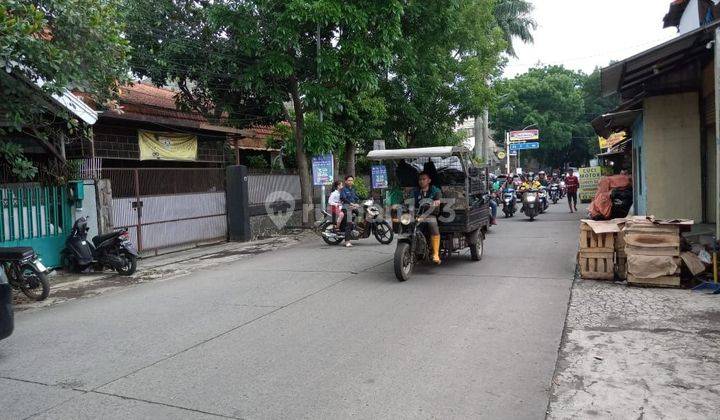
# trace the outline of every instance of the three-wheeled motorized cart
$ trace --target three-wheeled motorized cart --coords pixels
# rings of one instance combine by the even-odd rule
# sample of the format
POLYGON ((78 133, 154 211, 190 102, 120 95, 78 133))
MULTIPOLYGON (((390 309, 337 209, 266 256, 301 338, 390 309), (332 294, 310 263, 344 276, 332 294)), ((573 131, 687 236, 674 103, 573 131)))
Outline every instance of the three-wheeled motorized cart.
POLYGON ((433 185, 441 190, 442 198, 440 208, 436 211, 440 235, 440 257, 445 260, 468 249, 472 261, 479 261, 483 255, 483 241, 490 224, 489 199, 484 171, 474 166, 470 159, 470 151, 464 147, 439 147, 372 151, 367 155, 370 160, 385 164, 389 182, 386 203, 390 208, 394 231, 399 237, 394 259, 395 274, 399 281, 408 280, 416 263, 431 260, 431 248, 426 225, 423 221, 423 208, 416 208, 413 193, 418 187, 418 177, 421 172, 428 173, 433 185))

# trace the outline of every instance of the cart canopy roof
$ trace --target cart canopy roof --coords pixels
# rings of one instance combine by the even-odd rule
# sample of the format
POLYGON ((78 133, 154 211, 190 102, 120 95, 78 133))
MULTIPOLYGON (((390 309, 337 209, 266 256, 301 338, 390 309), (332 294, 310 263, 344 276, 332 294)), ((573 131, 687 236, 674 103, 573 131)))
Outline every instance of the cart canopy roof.
POLYGON ((377 150, 371 151, 368 155, 369 159, 380 161, 385 160, 390 160, 409 159, 427 157, 427 158, 436 157, 444 158, 457 155, 469 153, 467 148, 460 146, 443 146, 441 147, 415 148, 405 149, 377 150))

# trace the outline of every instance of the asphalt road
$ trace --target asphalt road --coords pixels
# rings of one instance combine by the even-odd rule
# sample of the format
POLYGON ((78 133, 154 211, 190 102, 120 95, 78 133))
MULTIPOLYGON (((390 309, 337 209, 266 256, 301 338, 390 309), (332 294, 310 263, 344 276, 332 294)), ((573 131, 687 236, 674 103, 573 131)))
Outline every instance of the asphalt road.
POLYGON ((544 418, 568 303, 577 245, 577 215, 569 215, 564 201, 531 223, 521 215, 501 222, 487 237, 484 260, 472 263, 467 255, 456 257, 443 267, 420 266, 409 283, 397 283, 392 270, 393 246, 382 246, 368 239, 352 249, 327 246, 317 240, 172 280, 136 285, 101 295, 17 315, 15 335, 0 343, 0 418, 212 418, 216 416, 234 418, 544 418))

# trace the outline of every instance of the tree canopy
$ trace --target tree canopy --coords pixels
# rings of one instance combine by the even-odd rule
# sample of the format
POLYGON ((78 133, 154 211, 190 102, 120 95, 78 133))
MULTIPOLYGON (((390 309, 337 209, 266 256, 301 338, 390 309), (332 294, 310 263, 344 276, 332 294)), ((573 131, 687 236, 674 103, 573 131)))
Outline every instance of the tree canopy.
MULTIPOLYGON (((524 156, 530 156, 537 159, 542 166, 561 167, 566 163, 578 165, 587 161, 597 150, 597 141, 589 122, 596 116, 612 107, 613 99, 601 98, 599 86, 599 69, 589 76, 581 72, 566 69, 561 66, 547 66, 532 69, 527 72, 512 79, 504 79, 496 81, 495 88, 499 99, 493 110, 492 127, 498 133, 521 129, 527 126, 534 126, 540 130, 540 150, 520 152, 524 156)), ((499 135, 497 139, 499 145, 503 145, 504 140, 499 135)))
POLYGON ((402 36, 396 45, 392 63, 381 83, 381 91, 388 108, 388 116, 385 126, 385 138, 400 146, 420 146, 447 143, 452 137, 453 129, 458 122, 470 116, 479 115, 490 102, 492 94, 489 84, 490 79, 498 74, 502 60, 501 54, 506 48, 502 32, 494 17, 494 2, 483 0, 440 0, 429 2, 412 1, 406 3, 405 12, 402 17, 402 36))
MULTIPOLYGON (((44 89, 49 92, 56 92, 60 89, 68 86, 86 91, 97 100, 101 102, 113 96, 118 82, 127 78, 128 42, 122 37, 123 27, 119 10, 120 0, 4 0, 0 5, 0 62, 4 72, 10 70, 21 74, 29 80, 45 82, 44 89)), ((4 124, 14 130, 19 130, 33 121, 42 112, 33 101, 28 100, 26 91, 18 88, 17 83, 6 77, 0 77, 0 89, 3 93, 2 111, 4 124)))

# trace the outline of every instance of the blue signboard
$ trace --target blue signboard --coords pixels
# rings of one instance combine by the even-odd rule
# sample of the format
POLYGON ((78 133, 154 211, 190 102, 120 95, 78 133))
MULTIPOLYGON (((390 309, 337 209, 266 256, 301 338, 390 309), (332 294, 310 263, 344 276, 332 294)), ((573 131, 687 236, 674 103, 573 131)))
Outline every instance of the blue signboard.
POLYGON ((510 148, 511 151, 524 150, 539 149, 541 143, 537 142, 527 142, 525 143, 516 143, 510 144, 509 148, 510 148))
POLYGON ((373 165, 371 169, 372 181, 372 189, 384 189, 388 188, 388 183, 387 168, 383 165, 373 165))
POLYGON ((328 154, 326 155, 314 156, 312 160, 313 185, 318 186, 331 184, 334 180, 334 163, 332 154, 328 154))

